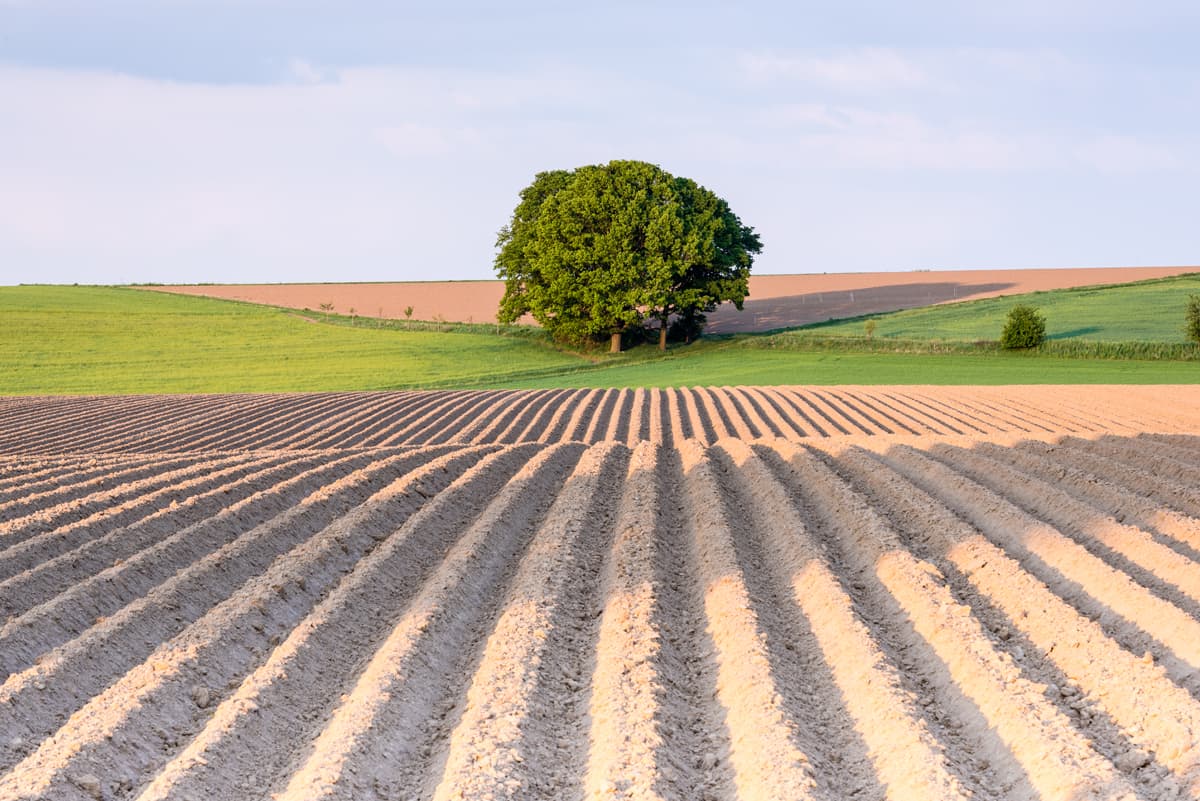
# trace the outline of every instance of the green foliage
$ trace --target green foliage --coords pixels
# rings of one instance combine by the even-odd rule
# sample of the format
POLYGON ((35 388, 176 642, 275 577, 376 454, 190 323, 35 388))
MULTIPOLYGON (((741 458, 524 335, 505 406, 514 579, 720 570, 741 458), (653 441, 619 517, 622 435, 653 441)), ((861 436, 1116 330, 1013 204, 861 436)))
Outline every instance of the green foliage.
POLYGON ((1185 332, 1189 340, 1193 342, 1200 343, 1200 295, 1190 295, 1186 307, 1185 328, 1185 332))
POLYGON ((868 340, 873 339, 876 329, 877 331, 878 324, 875 319, 867 319, 864 324, 864 331, 868 340))
POLYGON ((1023 304, 1018 304, 1010 309, 1005 325, 1001 333, 1000 340, 1001 346, 1006 349, 1024 349, 1037 347, 1045 341, 1046 333, 1046 319, 1035 307, 1023 304))
POLYGON ((639 328, 648 316, 657 318, 663 330, 672 316, 686 318, 683 335, 700 331, 706 313, 728 299, 740 308, 748 290, 748 278, 753 256, 762 250, 759 238, 734 215, 724 200, 688 179, 674 177, 655 165, 636 161, 614 161, 607 164, 540 173, 522 192, 511 221, 499 232, 495 268, 507 285, 498 316, 502 322, 512 322, 528 312, 559 341, 578 343, 597 340, 639 328))

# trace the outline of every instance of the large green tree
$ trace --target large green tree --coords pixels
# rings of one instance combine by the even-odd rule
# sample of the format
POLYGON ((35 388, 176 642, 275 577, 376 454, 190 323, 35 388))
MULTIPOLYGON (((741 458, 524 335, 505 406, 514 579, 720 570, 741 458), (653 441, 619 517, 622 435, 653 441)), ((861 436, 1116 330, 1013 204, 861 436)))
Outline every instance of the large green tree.
POLYGON ((640 161, 614 161, 607 164, 540 173, 522 192, 510 223, 499 231, 496 270, 507 286, 499 311, 500 321, 511 322, 528 312, 558 340, 577 342, 610 337, 613 351, 620 351, 621 335, 652 317, 659 321, 660 347, 665 348, 669 320, 674 316, 698 331, 705 314, 727 299, 739 307, 748 293, 748 278, 753 256, 762 250, 758 237, 733 214, 724 200, 689 179, 674 177, 657 166, 640 161))

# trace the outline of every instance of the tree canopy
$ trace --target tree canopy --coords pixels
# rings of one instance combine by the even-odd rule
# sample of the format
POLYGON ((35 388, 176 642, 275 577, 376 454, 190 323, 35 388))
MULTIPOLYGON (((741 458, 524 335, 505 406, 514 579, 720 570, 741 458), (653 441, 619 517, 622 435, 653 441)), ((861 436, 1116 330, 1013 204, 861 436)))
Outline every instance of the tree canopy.
POLYGON ((672 318, 681 334, 689 338, 702 330, 706 313, 729 300, 740 310, 748 291, 748 279, 753 257, 761 251, 761 242, 751 227, 744 226, 725 201, 690 179, 675 177, 655 165, 638 161, 612 161, 607 164, 538 173, 521 195, 510 222, 499 231, 495 268, 507 285, 498 316, 502 322, 512 322, 528 312, 559 341, 580 342, 611 337, 613 351, 620 350, 621 334, 642 327, 648 318, 658 320, 660 347, 664 348, 672 318))

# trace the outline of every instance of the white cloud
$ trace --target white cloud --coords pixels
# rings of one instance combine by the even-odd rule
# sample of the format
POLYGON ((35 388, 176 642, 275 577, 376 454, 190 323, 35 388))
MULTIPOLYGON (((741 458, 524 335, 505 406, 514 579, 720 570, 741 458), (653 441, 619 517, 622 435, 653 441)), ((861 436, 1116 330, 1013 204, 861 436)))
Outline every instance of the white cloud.
MULTIPOLYGON (((838 187, 841 205, 805 204, 803 214, 824 231, 845 230, 841 214, 853 214, 856 198, 929 183, 971 194, 995 176, 1027 183, 1026 198, 1064 174, 1160 177, 1171 169, 1195 169, 1182 154, 1195 120, 1149 135, 1122 127, 1123 115, 1113 112, 1105 137, 1091 127, 1041 116, 1060 97, 1059 86, 1036 83, 1049 71, 1070 77, 1073 66, 1052 52, 857 50, 815 58, 793 53, 760 62, 757 91, 724 94, 701 77, 622 75, 551 66, 507 71, 420 68, 334 68, 297 60, 276 85, 188 84, 105 73, 0 67, 0 283, 32 280, 79 281, 355 280, 490 277, 495 232, 509 216, 520 190, 538 170, 625 158, 648 159, 712 187, 763 233, 769 247, 759 265, 779 271, 800 268, 807 238, 791 224, 804 197, 838 187), (1001 106, 996 99, 1006 94, 1042 104, 1001 106)), ((945 206, 923 196, 904 209, 903 220, 931 217, 921 236, 965 247, 945 231, 945 206)), ((906 239, 893 262, 911 266, 927 253, 906 239)), ((866 270, 866 244, 842 263, 866 270)), ((848 227, 887 232, 890 226, 877 219, 848 227)))
POLYGON ((742 71, 750 78, 759 81, 774 81, 781 80, 805 82, 841 90, 871 92, 890 89, 912 89, 928 87, 931 79, 924 69, 905 55, 895 50, 882 48, 860 48, 826 56, 769 52, 743 53, 739 60, 742 71))
POLYGON ((1134 136, 1104 135, 1083 142, 1078 148, 1077 155, 1079 161, 1102 172, 1122 174, 1132 174, 1153 171, 1182 169, 1192 167, 1174 150, 1161 144, 1144 141, 1134 136))

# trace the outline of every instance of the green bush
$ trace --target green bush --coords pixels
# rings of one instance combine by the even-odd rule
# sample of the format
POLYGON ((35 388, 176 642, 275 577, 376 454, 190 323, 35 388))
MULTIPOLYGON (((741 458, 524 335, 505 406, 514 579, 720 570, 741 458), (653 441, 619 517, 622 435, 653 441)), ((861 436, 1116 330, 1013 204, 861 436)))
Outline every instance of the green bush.
POLYGON ((1045 317, 1034 307, 1022 304, 1012 307, 1008 314, 1006 322, 1000 337, 1000 345, 1006 349, 1025 349, 1040 346, 1046 339, 1045 317))
POLYGON ((1194 342, 1200 343, 1200 296, 1194 295, 1190 295, 1188 300, 1186 314, 1186 323, 1185 328, 1188 339, 1194 342))

